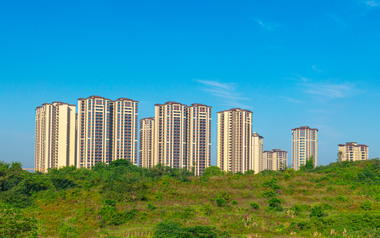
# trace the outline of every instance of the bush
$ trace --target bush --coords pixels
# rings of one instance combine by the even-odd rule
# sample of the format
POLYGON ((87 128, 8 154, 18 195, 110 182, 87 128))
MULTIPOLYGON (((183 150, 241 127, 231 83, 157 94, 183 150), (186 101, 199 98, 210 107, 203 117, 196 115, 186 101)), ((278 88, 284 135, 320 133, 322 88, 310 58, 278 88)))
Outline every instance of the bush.
POLYGON ((277 195, 273 190, 272 188, 271 190, 263 192, 263 197, 268 198, 269 197, 274 198, 272 197, 277 197, 277 195))
POLYGON ((155 228, 154 236, 152 237, 157 238, 198 238, 196 237, 203 238, 221 238, 226 237, 224 238, 231 237, 225 232, 221 232, 212 227, 208 226, 204 226, 184 227, 185 228, 180 227, 178 223, 172 222, 162 222, 158 224, 157 224, 155 228))
POLYGON ((147 204, 147 208, 151 211, 152 211, 156 209, 156 206, 152 205, 154 204, 148 203, 147 204))
POLYGON ((207 178, 214 176, 220 176, 224 174, 220 169, 219 167, 215 166, 210 166, 206 168, 205 169, 203 173, 202 172, 202 177, 207 178))
POLYGON ((232 203, 233 205, 237 205, 238 204, 237 200, 233 200, 232 203))
POLYGON ((372 210, 372 202, 370 201, 365 201, 365 202, 361 204, 360 208, 364 210, 368 211, 372 210))
POLYGON ((250 207, 256 210, 260 209, 259 208, 259 204, 255 202, 251 202, 250 205, 250 207))
POLYGON ((205 205, 205 207, 204 205, 202 209, 204 213, 204 215, 209 216, 211 216, 213 213, 213 208, 211 204, 209 203, 205 205))
POLYGON ((226 204, 226 201, 222 198, 217 198, 216 201, 217 206, 220 207, 221 207, 226 204))
POLYGON ((313 207, 312 206, 310 217, 322 217, 327 215, 325 214, 323 209, 322 206, 318 205, 317 205, 313 207))
POLYGON ((27 217, 21 212, 21 210, 0 205, 0 237, 37 237, 37 232, 36 219, 27 217))
POLYGON ((277 198, 273 197, 275 198, 271 198, 269 201, 269 209, 271 210, 282 211, 283 209, 281 205, 281 200, 277 198))
POLYGON ((230 202, 231 198, 230 194, 229 193, 225 191, 221 191, 218 197, 221 198, 223 198, 226 202, 226 203, 230 202))

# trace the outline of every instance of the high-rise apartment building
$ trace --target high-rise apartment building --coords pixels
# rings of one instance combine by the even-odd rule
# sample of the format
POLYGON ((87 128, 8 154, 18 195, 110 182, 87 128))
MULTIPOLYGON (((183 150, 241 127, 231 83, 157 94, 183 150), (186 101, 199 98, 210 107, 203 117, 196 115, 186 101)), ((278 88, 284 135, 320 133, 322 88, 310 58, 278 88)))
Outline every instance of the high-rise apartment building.
POLYGON ((155 107, 154 152, 153 164, 155 165, 160 163, 174 168, 187 168, 187 106, 176 102, 168 102, 164 104, 156 104, 155 107))
POLYGON ((154 148, 155 126, 155 119, 152 117, 148 118, 145 118, 140 120, 140 150, 139 163, 141 167, 145 167, 146 168, 151 167, 153 166, 154 148))
POLYGON ((201 104, 193 104, 187 108, 187 169, 193 169, 196 176, 201 176, 206 167, 209 167, 211 163, 211 107, 201 104))
POLYGON ((318 163, 318 129, 313 129, 307 126, 303 126, 298 128, 292 129, 292 165, 295 170, 299 170, 300 166, 305 164, 307 159, 311 156, 313 156, 314 162, 314 166, 316 167, 318 163))
POLYGON ((274 149, 271 151, 264 151, 264 156, 263 154, 264 160, 263 158, 264 164, 264 169, 273 170, 277 171, 282 169, 286 168, 287 164, 287 151, 285 151, 278 149, 274 149))
POLYGON ((263 170, 263 136, 261 136, 257 133, 255 131, 252 135, 251 144, 251 157, 249 165, 249 170, 254 170, 256 174, 257 173, 263 170))
POLYGON ((217 166, 221 168, 222 171, 242 172, 243 173, 250 169, 251 140, 252 136, 252 112, 248 110, 244 110, 237 108, 223 111, 217 113, 218 117, 217 128, 217 166))
POLYGON ((75 145, 76 141, 76 106, 60 102, 53 102, 52 104, 46 103, 36 108, 36 120, 35 143, 35 171, 47 172, 48 168, 59 168, 65 166, 75 165, 76 157, 75 145))
POLYGON ((83 98, 78 98, 78 122, 77 145, 77 167, 84 167, 89 169, 98 162, 108 163, 112 161, 112 141, 113 119, 112 115, 113 107, 113 101, 99 96, 91 96, 85 99, 83 98))
POLYGON ((127 159, 137 165, 137 128, 138 102, 130 99, 120 98, 115 101, 98 96, 91 96, 85 99, 83 98, 78 98, 78 121, 77 144, 77 167, 83 167, 90 168, 98 162, 110 163, 112 160, 121 159, 127 159))
POLYGON ((195 175, 201 175, 206 167, 210 166, 211 160, 211 107, 201 104, 193 104, 190 106, 175 102, 167 102, 166 104, 155 104, 155 117, 142 119, 140 122, 140 165, 146 167, 162 164, 176 168, 187 168, 189 171, 194 170, 195 175))
POLYGON ((113 140, 112 145, 113 149, 112 154, 112 160, 123 159, 127 159, 135 165, 137 165, 138 151, 138 102, 127 98, 120 98, 113 102, 113 140))
POLYGON ((342 154, 342 160, 345 161, 349 161, 368 160, 369 158, 369 146, 362 144, 357 144, 357 142, 348 142, 345 144, 339 144, 339 153, 341 150, 342 154))

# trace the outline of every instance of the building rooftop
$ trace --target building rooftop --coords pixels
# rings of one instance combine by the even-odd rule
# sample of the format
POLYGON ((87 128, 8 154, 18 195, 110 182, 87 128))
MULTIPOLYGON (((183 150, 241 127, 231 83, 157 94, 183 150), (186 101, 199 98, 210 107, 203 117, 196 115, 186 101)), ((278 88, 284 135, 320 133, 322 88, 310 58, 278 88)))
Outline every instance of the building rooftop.
POLYGON ((99 98, 98 99, 108 100, 113 101, 110 99, 95 95, 91 95, 93 96, 90 96, 86 98, 78 98, 78 100, 82 100, 93 99, 99 98))
POLYGON ((303 126, 296 128, 292 129, 292 131, 295 130, 300 129, 298 130, 307 129, 314 130, 318 131, 319 130, 315 128, 311 128, 308 126, 303 126))
POLYGON ((360 146, 370 147, 367 145, 361 144, 357 144, 357 142, 348 142, 345 144, 338 144, 338 146, 351 146, 362 147, 360 146))
POLYGON ((211 108, 211 106, 209 106, 202 104, 198 103, 195 103, 191 104, 191 107, 195 107, 202 106, 211 108))
POLYGON ((218 112, 216 113, 221 113, 231 111, 242 111, 246 112, 253 113, 252 111, 246 109, 236 108, 231 108, 231 109, 218 112))

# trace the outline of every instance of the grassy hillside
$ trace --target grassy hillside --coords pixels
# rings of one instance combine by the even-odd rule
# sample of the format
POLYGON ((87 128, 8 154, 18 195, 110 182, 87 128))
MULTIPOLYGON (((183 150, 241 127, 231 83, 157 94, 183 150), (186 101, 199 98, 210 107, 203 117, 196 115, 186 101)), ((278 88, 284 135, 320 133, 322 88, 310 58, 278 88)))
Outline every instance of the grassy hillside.
POLYGON ((138 168, 125 160, 113 161, 110 166, 99 164, 91 170, 69 167, 51 170, 48 174, 27 172, 22 170, 19 163, 0 163, 0 237, 24 237, 28 236, 49 237, 344 237, 380 237, 380 180, 380 160, 374 159, 369 161, 337 163, 297 172, 291 169, 281 172, 267 171, 257 174, 224 174, 214 167, 210 167, 202 177, 194 177, 186 171, 160 166, 149 169, 138 168))

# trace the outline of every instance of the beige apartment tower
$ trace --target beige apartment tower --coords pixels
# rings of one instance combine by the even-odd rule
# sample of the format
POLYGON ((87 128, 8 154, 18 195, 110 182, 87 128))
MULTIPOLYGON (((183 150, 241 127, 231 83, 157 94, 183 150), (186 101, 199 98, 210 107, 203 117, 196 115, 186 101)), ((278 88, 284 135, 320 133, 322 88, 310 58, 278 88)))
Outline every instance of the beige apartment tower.
POLYGON ((137 128, 138 102, 125 98, 120 98, 115 101, 98 96, 91 96, 85 99, 83 98, 78 98, 78 121, 77 144, 77 167, 84 167, 89 169, 98 162, 102 162, 108 164, 112 161, 118 159, 127 159, 137 165, 137 128))
POLYGON ((314 167, 316 167, 318 163, 318 129, 313 129, 307 126, 303 126, 298 128, 292 129, 292 165, 294 170, 299 170, 300 166, 305 164, 307 159, 311 156, 313 156, 314 162, 314 167))
POLYGON ((217 166, 223 171, 230 171, 234 173, 239 172, 243 173, 250 169, 251 140, 252 136, 252 112, 248 110, 243 110, 238 108, 234 108, 229 110, 218 112, 217 131, 217 166))
POLYGON ((131 99, 125 98, 120 98, 113 102, 113 110, 112 114, 113 120, 113 126, 112 157, 112 161, 119 159, 127 159, 135 165, 137 165, 138 151, 138 102, 131 99))
POLYGON ((145 118, 140 120, 140 150, 139 163, 140 167, 148 168, 153 166, 154 148, 155 126, 155 119, 152 117, 148 118, 145 118))
POLYGON ((187 168, 187 149, 186 145, 187 139, 187 106, 176 102, 168 102, 164 104, 155 104, 155 111, 154 150, 153 165, 162 164, 175 168, 187 168))
POLYGON ((70 104, 59 102, 53 102, 52 104, 46 103, 36 108, 36 120, 35 143, 35 171, 46 172, 50 168, 59 168, 65 166, 76 165, 76 145, 75 147, 76 139, 76 106, 70 104))
POLYGON ((249 165, 249 170, 254 170, 256 174, 263 170, 263 136, 261 136, 257 133, 255 131, 252 135, 251 144, 251 157, 249 165))
POLYGON ((342 154, 342 160, 345 161, 353 161, 368 160, 369 158, 369 146, 362 144, 357 144, 357 142, 348 142, 345 144, 339 144, 339 153, 341 150, 342 154))
POLYGON ((280 170, 285 169, 287 166, 287 151, 285 151, 278 149, 274 149, 271 151, 264 151, 264 156, 263 154, 264 160, 263 158, 264 164, 264 169, 273 170, 277 171, 280 170))
POLYGON ((194 170, 194 174, 198 176, 202 175, 206 167, 209 167, 211 163, 211 107, 201 104, 193 104, 187 108, 187 168, 190 170, 194 170))

